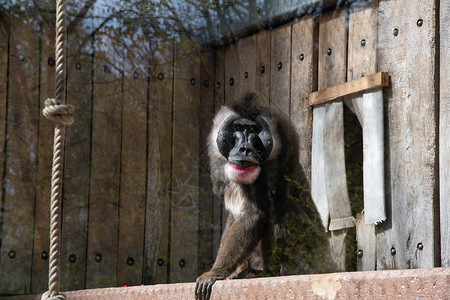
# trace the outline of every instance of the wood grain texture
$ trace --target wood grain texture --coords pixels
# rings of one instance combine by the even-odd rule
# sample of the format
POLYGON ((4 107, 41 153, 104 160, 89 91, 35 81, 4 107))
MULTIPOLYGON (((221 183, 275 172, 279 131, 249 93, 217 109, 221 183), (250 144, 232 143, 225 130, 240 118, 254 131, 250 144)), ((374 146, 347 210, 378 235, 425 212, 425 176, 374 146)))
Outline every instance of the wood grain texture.
POLYGON ((290 114, 290 92, 291 60, 291 37, 292 31, 291 24, 289 23, 285 25, 272 30, 271 41, 271 52, 270 75, 271 73, 270 82, 270 105, 272 109, 280 112, 288 118, 290 114))
POLYGON ((365 224, 364 214, 358 214, 356 218, 356 228, 357 250, 357 267, 358 271, 368 271, 375 270, 376 266, 376 244, 375 225, 371 224, 365 224))
POLYGON ((170 193, 172 173, 172 118, 173 106, 172 102, 173 96, 173 61, 174 45, 173 40, 165 40, 159 37, 153 37, 150 42, 151 48, 151 56, 149 101, 148 142, 147 194, 145 234, 144 263, 144 273, 143 284, 168 283, 169 243, 169 212, 171 197, 170 193))
POLYGON ((238 49, 239 61, 239 73, 241 80, 241 85, 238 87, 240 88, 239 97, 242 97, 248 93, 252 92, 256 92, 257 70, 256 66, 257 64, 256 50, 257 36, 252 34, 251 36, 241 39, 237 45, 238 49))
MULTIPOLYGON (((240 88, 241 83, 239 53, 239 49, 237 44, 231 44, 225 48, 225 75, 224 79, 225 99, 224 104, 232 103, 238 101, 240 94, 240 88)), ((244 76, 242 74, 242 79, 244 76)))
POLYGON ((441 266, 446 267, 450 267, 450 170, 449 172, 450 164, 450 87, 449 83, 450 75, 450 67, 449 63, 450 59, 450 1, 440 1, 440 82, 439 123, 439 161, 440 167, 439 171, 440 177, 440 229, 441 241, 440 245, 441 249, 441 266))
POLYGON ((436 1, 431 0, 416 2, 399 0, 395 1, 379 1, 377 69, 390 73, 392 86, 384 92, 386 124, 388 137, 386 141, 387 161, 386 177, 388 182, 386 186, 386 200, 388 220, 377 228, 377 269, 420 268, 428 268, 436 265, 437 251, 435 231, 435 217, 434 206, 437 200, 437 180, 435 171, 437 166, 435 83, 435 19, 436 1), (419 19, 423 20, 422 26, 417 25, 419 19), (398 29, 398 35, 393 34, 394 29, 398 29), (423 246, 422 251, 418 247, 420 242, 423 246))
POLYGON ((146 176, 147 168, 146 164, 147 142, 147 92, 150 46, 149 36, 136 33, 128 33, 123 36, 125 50, 123 84, 122 123, 122 138, 120 192, 118 249, 117 258, 117 285, 138 285, 142 283, 142 273, 143 265, 142 250, 144 246, 144 237, 146 185, 146 176))
POLYGON ((208 142, 208 137, 214 115, 215 102, 214 99, 214 50, 207 48, 201 48, 200 69, 200 94, 199 117, 199 202, 198 257, 198 269, 197 274, 201 274, 211 269, 214 259, 213 251, 215 242, 214 237, 214 230, 220 226, 220 220, 214 220, 214 198, 212 190, 212 185, 210 177, 209 164, 207 149, 208 142))
POLYGON ((199 50, 197 40, 184 37, 175 45, 174 78, 173 145, 172 188, 171 249, 170 282, 177 282, 193 281, 196 279, 198 255, 197 251, 198 243, 199 167, 199 116, 200 94, 200 77, 199 50))
POLYGON ((270 53, 271 45, 271 31, 266 30, 256 34, 256 91, 258 92, 259 100, 258 98, 259 104, 267 107, 270 102, 270 80, 271 68, 270 59, 271 51, 270 53))
POLYGON ((65 166, 63 192, 61 270, 61 290, 75 290, 85 288, 86 270, 86 255, 88 231, 89 200, 91 145, 92 74, 92 64, 93 46, 89 28, 92 22, 91 18, 80 19, 76 26, 73 26, 67 36, 67 42, 68 56, 66 61, 67 67, 67 79, 66 84, 67 102, 72 104, 76 108, 74 114, 75 123, 66 128, 66 137, 65 166))
POLYGON ((39 119, 39 25, 37 17, 31 14, 24 15, 11 15, 10 22, 9 69, 9 91, 6 120, 5 165, 3 185, 2 213, 3 217, 0 274, 0 292, 7 294, 17 294, 30 293, 31 285, 32 252, 33 246, 34 209, 36 193, 37 167, 37 154, 39 119))
POLYGON ((291 82, 291 108, 290 119, 299 137, 299 145, 300 155, 299 160, 306 178, 309 186, 311 183, 311 158, 312 136, 312 108, 308 103, 310 92, 317 89, 317 53, 318 31, 318 23, 310 16, 293 23, 292 27, 291 82))
POLYGON ((120 166, 122 119, 122 103, 123 99, 122 88, 123 58, 123 48, 116 31, 113 35, 110 31, 121 23, 117 20, 111 20, 101 29, 109 31, 96 31, 94 35, 94 94, 93 100, 91 166, 88 240, 86 282, 86 288, 107 287, 116 285, 116 278, 118 233, 120 174, 120 166))
MULTIPOLYGON (((48 290, 48 276, 42 276, 48 273, 49 264, 48 259, 42 259, 41 255, 44 251, 49 257, 49 251, 50 241, 49 234, 50 200, 53 144, 54 128, 55 124, 44 117, 39 118, 38 161, 38 169, 37 178, 34 229, 33 263, 32 270, 32 293, 39 293, 48 290)), ((40 97, 39 102, 42 109, 44 106, 44 101, 48 98, 53 98, 55 94, 55 65, 50 65, 49 60, 55 57, 55 24, 48 22, 41 23, 42 33, 41 40, 40 83, 40 97)))
POLYGON ((370 75, 357 79, 337 85, 315 92, 311 93, 310 98, 309 104, 313 106, 331 101, 343 97, 375 89, 389 86, 389 76, 387 72, 379 72, 374 74, 370 75))

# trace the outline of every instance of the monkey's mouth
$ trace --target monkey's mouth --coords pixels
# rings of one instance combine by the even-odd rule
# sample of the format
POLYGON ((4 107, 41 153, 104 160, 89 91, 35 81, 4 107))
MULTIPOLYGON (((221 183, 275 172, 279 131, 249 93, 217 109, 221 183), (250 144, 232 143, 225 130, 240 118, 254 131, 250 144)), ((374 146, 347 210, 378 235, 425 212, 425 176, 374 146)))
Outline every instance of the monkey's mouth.
POLYGON ((241 169, 246 169, 250 167, 254 167, 258 166, 258 163, 256 161, 252 160, 231 160, 230 158, 229 163, 231 167, 241 169))
POLYGON ((251 174, 258 169, 259 169, 259 166, 254 164, 252 165, 243 164, 247 166, 246 167, 242 167, 230 162, 229 164, 228 164, 235 176, 241 177, 246 177, 251 174))

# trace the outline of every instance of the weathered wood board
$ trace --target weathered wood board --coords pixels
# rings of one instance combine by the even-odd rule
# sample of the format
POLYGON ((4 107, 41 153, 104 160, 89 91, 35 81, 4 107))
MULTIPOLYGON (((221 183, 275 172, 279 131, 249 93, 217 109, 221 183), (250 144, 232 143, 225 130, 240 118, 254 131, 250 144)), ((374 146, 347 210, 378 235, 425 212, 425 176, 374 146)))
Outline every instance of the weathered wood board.
POLYGON ((147 34, 142 35, 139 31, 129 32, 123 36, 125 58, 124 56, 123 85, 121 159, 119 223, 119 229, 117 263, 117 285, 138 285, 142 283, 142 273, 143 265, 142 250, 144 246, 145 210, 146 198, 146 174, 147 168, 146 164, 147 142, 147 105, 150 40, 147 34))
POLYGON ((270 78, 270 107, 276 111, 281 113, 288 118, 290 113, 290 99, 291 53, 291 23, 277 28, 272 31, 271 41, 270 70, 271 77, 270 78))
MULTIPOLYGON (((106 32, 98 30, 94 34, 94 85, 92 125, 91 171, 90 184, 88 246, 87 255, 86 286, 88 288, 115 286, 117 276, 116 272, 117 262, 120 174, 120 166, 122 119, 122 103, 123 99, 122 88, 123 48, 117 36, 113 37, 106 32)), ((111 19, 102 29, 108 28, 113 29, 121 23, 117 20, 111 19)))
POLYGON ((164 40, 159 37, 153 37, 150 42, 151 49, 150 62, 149 104, 148 137, 148 152, 147 195, 144 256, 144 267, 143 284, 165 283, 169 282, 169 217, 171 197, 172 159, 172 118, 173 106, 172 102, 173 84, 173 58, 174 44, 173 40, 164 40))
POLYGON ((290 80, 291 95, 290 104, 291 108, 290 115, 290 119, 299 136, 299 147, 300 155, 299 160, 309 187, 311 183, 311 158, 312 136, 312 108, 308 104, 309 93, 317 89, 317 54, 318 32, 318 23, 310 16, 293 22, 292 29, 291 79, 290 80))
POLYGON ((436 191, 437 185, 436 171, 437 166, 435 82, 435 19, 436 1, 432 0, 411 3, 410 1, 400 0, 396 1, 380 1, 378 23, 377 69, 389 72, 392 86, 384 92, 387 135, 386 144, 386 181, 387 222, 377 227, 377 269, 420 268, 428 268, 436 265, 437 244, 435 230, 436 221, 434 207, 438 200, 436 191))
POLYGON ((171 249, 170 282, 177 282, 193 281, 196 279, 198 254, 195 250, 198 246, 198 225, 199 169, 199 116, 200 94, 200 79, 199 48, 197 40, 183 37, 175 44, 173 114, 173 146, 172 187, 171 234, 171 249))
POLYGON ((37 17, 32 14, 27 14, 26 18, 12 14, 10 20, 9 69, 9 98, 7 108, 6 137, 4 153, 5 166, 3 179, 2 212, 3 216, 0 275, 0 291, 5 294, 15 294, 30 293, 31 285, 32 252, 33 246, 34 212, 36 192, 35 183, 37 179, 37 167, 39 116, 39 23, 37 17))
MULTIPOLYGON (((312 178, 312 195, 326 226, 331 232, 330 242, 334 259, 339 269, 345 269, 345 247, 346 227, 351 226, 351 214, 346 181, 343 124, 343 104, 341 100, 314 108, 312 178), (328 213, 331 220, 328 228, 328 213)), ((323 14, 319 21, 318 83, 318 89, 320 90, 346 81, 347 43, 347 29, 346 25, 347 15, 345 8, 323 14)))
POLYGON ((439 150, 440 198, 440 232, 441 240, 440 244, 441 250, 441 266, 450 267, 450 170, 450 87, 449 83, 450 75, 450 67, 449 63, 450 59, 450 1, 441 1, 440 5, 440 80, 439 93, 440 97, 439 110, 439 150))
POLYGON ((264 106, 268 106, 270 102, 270 82, 271 66, 270 62, 271 52, 270 53, 271 45, 271 31, 266 30, 256 34, 256 59, 257 57, 256 66, 256 91, 259 97, 259 104, 264 106))
MULTIPOLYGON (((49 252, 50 240, 49 235, 50 199, 50 185, 51 181, 53 138, 54 130, 54 123, 41 116, 39 120, 38 156, 37 161, 38 165, 35 208, 34 229, 33 264, 32 269, 32 293, 37 293, 46 291, 48 287, 48 276, 42 276, 48 274, 49 264, 49 252)), ((42 29, 41 41, 40 82, 40 96, 39 98, 40 110, 44 108, 44 101, 48 98, 53 98, 55 89, 55 32, 55 25, 50 22, 45 22, 40 25, 42 29)))
POLYGON ((375 225, 371 224, 365 224, 364 214, 358 214, 356 218, 356 229, 357 251, 357 267, 358 271, 366 271, 375 270, 376 266, 376 244, 375 225))
POLYGON ((61 290, 76 290, 85 288, 86 270, 86 255, 88 231, 89 199, 91 132, 92 78, 91 74, 93 49, 90 27, 93 21, 87 17, 76 21, 76 25, 72 26, 67 36, 67 43, 68 55, 67 60, 66 101, 75 106, 74 119, 74 124, 66 128, 66 135, 65 166, 63 184, 62 237, 61 264, 61 290))

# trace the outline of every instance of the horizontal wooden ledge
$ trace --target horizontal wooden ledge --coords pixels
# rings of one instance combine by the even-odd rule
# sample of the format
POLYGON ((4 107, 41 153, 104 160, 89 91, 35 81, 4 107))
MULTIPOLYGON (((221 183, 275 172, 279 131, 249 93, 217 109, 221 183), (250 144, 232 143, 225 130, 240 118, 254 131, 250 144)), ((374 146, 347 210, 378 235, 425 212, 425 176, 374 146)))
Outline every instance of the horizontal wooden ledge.
MULTIPOLYGON (((211 300, 248 299, 358 299, 447 299, 450 285, 450 268, 441 268, 374 271, 354 272, 347 272, 327 274, 291 276, 285 276, 265 278, 217 281, 214 285, 211 300)), ((66 292, 67 299, 76 300, 97 300, 102 299, 109 300, 162 299, 193 300, 195 283, 179 283, 177 284, 163 284, 131 287, 95 289, 66 292)), ((41 299, 39 295, 33 296, 19 296, 21 300, 41 299)))
POLYGON ((320 104, 337 99, 338 98, 365 91, 380 87, 385 87, 389 86, 389 76, 388 72, 381 72, 368 76, 367 76, 348 82, 324 89, 324 90, 317 91, 310 94, 309 103, 312 106, 320 104))

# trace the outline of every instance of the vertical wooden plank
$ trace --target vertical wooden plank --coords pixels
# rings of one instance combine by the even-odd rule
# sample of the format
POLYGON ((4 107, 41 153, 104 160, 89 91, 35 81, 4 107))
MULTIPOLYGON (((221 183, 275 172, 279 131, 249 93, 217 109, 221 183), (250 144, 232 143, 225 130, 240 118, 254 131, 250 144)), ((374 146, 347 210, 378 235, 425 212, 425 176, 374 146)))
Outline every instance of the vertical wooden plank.
POLYGON ((290 112, 290 91, 291 59, 291 23, 277 28, 272 31, 271 42, 271 62, 270 64, 271 68, 270 72, 271 76, 270 83, 270 104, 271 108, 280 112, 289 118, 290 112))
POLYGON ((259 104, 268 107, 270 100, 270 82, 271 66, 270 62, 271 38, 271 31, 266 30, 256 34, 256 79, 256 90, 258 93, 259 100, 259 104))
POLYGON ((95 32, 94 57, 94 93, 92 135, 92 147, 90 189, 89 220, 86 283, 86 288, 116 286, 117 245, 118 241, 118 217, 121 137, 122 91, 122 84, 123 50, 119 36, 114 35, 121 31, 116 31, 120 25, 118 20, 112 19, 99 31, 95 32))
MULTIPOLYGON (((377 3, 373 2, 365 5, 353 5, 350 7, 349 20, 349 31, 348 46, 347 79, 348 81, 360 78, 366 75, 376 74, 377 25, 377 3)), ((356 236, 357 240, 357 252, 363 255, 357 255, 357 266, 358 270, 375 270, 376 262, 375 249, 376 251, 376 243, 374 225, 364 223, 364 215, 360 215, 361 218, 357 220, 356 236)), ((363 128, 363 132, 369 132, 370 128, 365 128, 363 120, 365 112, 367 119, 369 111, 363 111, 363 99, 362 95, 359 97, 353 97, 344 101, 348 105, 357 116, 363 128)), ((371 138, 366 136, 367 139, 371 138)))
MULTIPOLYGON (((54 123, 48 120, 43 116, 39 120, 38 161, 38 167, 36 193, 33 258, 32 273, 32 293, 38 293, 46 291, 48 287, 48 278, 44 275, 48 274, 48 261, 50 240, 49 236, 50 194, 51 173, 53 144, 54 123)), ((40 100, 41 107, 44 107, 44 101, 48 98, 54 98, 55 89, 55 52, 54 48, 55 40, 55 25, 51 22, 45 21, 41 25, 41 57, 40 64, 41 68, 40 73, 40 100)), ((45 19, 51 19, 51 15, 47 15, 45 19)))
POLYGON ((387 221, 377 227, 377 269, 418 268, 428 268, 436 265, 438 247, 435 232, 436 222, 434 208, 437 201, 437 181, 436 174, 437 162, 436 132, 437 128, 435 82, 435 60, 436 42, 435 27, 436 1, 430 0, 415 2, 399 0, 395 1, 380 1, 378 23, 377 69, 389 72, 391 79, 391 88, 384 92, 386 123, 388 134, 386 142, 387 160, 386 176, 387 180, 386 193, 387 221), (418 76, 406 76, 406 74, 415 74, 418 76))
POLYGON ((197 271, 198 223, 199 169, 199 115, 200 93, 200 67, 198 54, 198 44, 196 40, 188 37, 183 37, 176 43, 175 52, 174 88, 173 135, 172 210, 171 251, 171 261, 170 270, 171 282, 183 282, 195 280, 197 271))
POLYGON ((241 80, 240 90, 239 97, 244 97, 247 93, 256 92, 256 76, 257 72, 256 67, 256 35, 252 35, 243 39, 241 39, 237 45, 238 49, 239 61, 239 72, 241 80))
POLYGON ((124 63, 124 83, 122 111, 122 144, 121 167, 119 223, 119 237, 117 271, 117 285, 138 285, 142 283, 142 272, 143 264, 142 251, 144 244, 145 203, 146 191, 146 164, 147 142, 147 90, 149 63, 149 44, 148 35, 143 33, 139 30, 128 27, 128 31, 124 35, 125 54, 124 63))
POLYGON ((0 275, 0 291, 5 294, 17 294, 30 293, 31 283, 32 250, 33 244, 34 209, 36 192, 36 186, 39 105, 39 93, 38 89, 39 77, 39 23, 35 15, 29 14, 11 16, 10 23, 9 82, 9 94, 7 108, 5 165, 3 184, 2 214, 3 216, 0 275))
POLYGON ((220 224, 214 218, 214 200, 210 176, 208 155, 207 150, 209 130, 211 126, 214 113, 214 88, 213 84, 214 80, 214 53, 213 49, 201 48, 200 85, 199 125, 199 205, 198 256, 198 273, 199 275, 207 271, 212 267, 213 261, 214 236, 213 233, 216 226, 220 224))
MULTIPOLYGON (((325 126, 323 132, 323 142, 325 174, 326 190, 326 198, 328 202, 330 217, 331 218, 329 230, 331 231, 330 243, 333 256, 338 268, 344 270, 345 268, 345 238, 347 234, 346 224, 339 224, 335 227, 332 220, 340 221, 344 221, 345 217, 351 216, 346 182, 345 169, 345 158, 343 136, 343 104, 340 100, 314 109, 314 119, 319 111, 326 112, 320 117, 318 113, 316 116, 323 119, 325 126)), ((346 12, 345 8, 325 13, 320 17, 319 32, 318 79, 318 86, 319 90, 338 84, 345 82, 346 78, 347 43, 346 12)))
POLYGON ((299 160, 308 183, 310 186, 311 174, 311 159, 312 137, 312 107, 309 106, 309 94, 313 91, 317 89, 317 53, 318 31, 318 23, 314 21, 313 16, 308 16, 292 24, 292 52, 291 57, 292 61, 291 80, 291 110, 290 119, 298 134, 299 138, 299 147, 300 155, 299 160))
POLYGON ((356 220, 356 229, 357 251, 357 271, 366 271, 375 270, 376 264, 376 246, 375 225, 371 224, 365 224, 364 214, 358 214, 356 220))
POLYGON ((93 47, 91 32, 92 21, 88 17, 75 21, 76 25, 69 28, 67 36, 67 42, 68 56, 66 61, 67 67, 67 81, 66 86, 67 102, 72 104, 76 109, 74 113, 74 124, 66 128, 66 139, 65 164, 63 192, 61 269, 61 290, 76 290, 85 288, 86 272, 86 254, 88 234, 88 215, 90 175, 91 141, 92 72, 93 47))
POLYGON ((225 104, 233 103, 238 101, 240 96, 240 90, 241 80, 239 64, 239 48, 237 44, 230 44, 225 49, 225 80, 224 84, 225 94, 225 104))
POLYGON ((450 85, 448 84, 450 77, 450 66, 448 62, 450 61, 450 1, 441 1, 440 4, 440 82, 439 93, 440 97, 439 112, 439 150, 440 198, 440 209, 441 261, 441 266, 446 267, 450 267, 450 174, 449 170, 450 166, 450 85))
POLYGON ((151 39, 151 61, 149 91, 148 149, 146 223, 145 228, 144 269, 144 284, 168 283, 169 242, 169 220, 172 159, 172 125, 173 119, 172 115, 173 101, 173 65, 174 45, 172 40, 155 37, 151 39))
MULTIPOLYGON (((222 104, 224 104, 224 86, 225 82, 224 78, 225 74, 225 52, 223 48, 215 50, 215 83, 216 81, 215 90, 215 112, 219 111, 222 104)), ((213 220, 214 224, 213 231, 213 259, 215 260, 220 244, 221 234, 223 230, 222 224, 224 221, 222 219, 224 208, 224 204, 222 199, 214 194, 213 197, 213 220)), ((211 124, 207 128, 211 129, 212 125, 211 124)))

